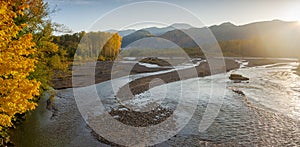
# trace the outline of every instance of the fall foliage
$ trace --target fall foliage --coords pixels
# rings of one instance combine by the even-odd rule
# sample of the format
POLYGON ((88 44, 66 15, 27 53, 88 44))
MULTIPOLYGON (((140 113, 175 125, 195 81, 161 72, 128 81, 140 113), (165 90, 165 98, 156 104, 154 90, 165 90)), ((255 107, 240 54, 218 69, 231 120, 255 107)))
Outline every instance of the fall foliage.
MULTIPOLYGON (((13 0, 11 1, 1 1, 0 18, 1 16, 0 25, 0 81, 0 131, 4 128, 12 126, 12 122, 15 118, 15 115, 24 113, 29 110, 33 110, 36 106, 36 102, 33 102, 34 98, 39 95, 41 88, 43 89, 48 85, 52 75, 53 70, 66 68, 65 60, 64 57, 72 58, 77 48, 77 44, 72 45, 71 49, 65 49, 57 45, 58 42, 53 41, 52 33, 54 30, 53 23, 49 20, 43 19, 49 15, 46 4, 41 0, 13 0), (41 87, 40 88, 41 84, 46 85, 41 87)), ((87 33, 88 37, 84 45, 87 47, 88 53, 100 53, 101 60, 114 60, 120 50, 121 42, 121 37, 117 34, 112 34, 100 32, 90 32, 92 33, 87 33), (110 37, 107 42, 103 42, 103 37, 110 37)), ((77 35, 76 42, 79 42, 82 36, 86 34, 84 33, 77 35)), ((97 56, 100 54, 96 54, 92 56, 97 56)), ((65 44, 65 42, 60 43, 65 44)))
POLYGON ((120 51, 121 45, 121 38, 122 40, 121 36, 120 36, 116 33, 113 35, 112 35, 103 47, 101 51, 99 56, 99 60, 114 60, 116 58, 120 51))
POLYGON ((0 146, 2 146, 9 142, 9 137, 7 133, 7 128, 12 126, 22 115, 29 110, 33 110, 36 106, 37 96, 51 85, 50 81, 55 70, 67 70, 67 63, 64 59, 66 52, 63 50, 59 50, 59 48, 56 44, 52 42, 53 34, 52 36, 53 31, 59 29, 60 25, 53 23, 49 17, 49 14, 53 12, 48 8, 48 4, 41 0, 5 0, 0 2, 0 43, 0 123, 0 146))
POLYGON ((75 58, 79 60, 102 60, 100 61, 109 60, 114 60, 120 52, 122 37, 117 33, 114 34, 105 32, 90 32, 88 33, 82 32, 80 36, 81 36, 81 40, 79 44, 78 43, 78 48, 74 48, 77 50, 75 58))
POLYGON ((33 110, 36 106, 36 103, 32 102, 32 100, 35 96, 39 95, 39 89, 40 83, 33 79, 29 79, 30 72, 34 72, 35 66, 37 59, 34 55, 36 52, 35 47, 34 49, 35 44, 32 40, 32 34, 28 33, 24 33, 23 30, 26 29, 27 25, 23 23, 16 24, 15 19, 24 15, 24 10, 29 7, 29 6, 26 0, 12 0, 10 1, 0 1, 0 43, 1 41, 0 48, 0 130, 4 127, 12 126, 12 120, 17 113, 24 113, 29 110, 33 110))

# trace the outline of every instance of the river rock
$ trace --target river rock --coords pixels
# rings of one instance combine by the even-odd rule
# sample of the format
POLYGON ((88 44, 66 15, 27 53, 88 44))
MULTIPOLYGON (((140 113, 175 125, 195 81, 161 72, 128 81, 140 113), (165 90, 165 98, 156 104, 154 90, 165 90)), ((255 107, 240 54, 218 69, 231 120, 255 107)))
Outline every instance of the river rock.
POLYGON ((238 74, 231 74, 229 78, 230 80, 237 81, 247 81, 250 79, 248 78, 238 74))
POLYGON ((165 60, 155 57, 147 57, 149 58, 145 58, 139 61, 143 63, 155 64, 161 66, 171 66, 171 64, 165 60))

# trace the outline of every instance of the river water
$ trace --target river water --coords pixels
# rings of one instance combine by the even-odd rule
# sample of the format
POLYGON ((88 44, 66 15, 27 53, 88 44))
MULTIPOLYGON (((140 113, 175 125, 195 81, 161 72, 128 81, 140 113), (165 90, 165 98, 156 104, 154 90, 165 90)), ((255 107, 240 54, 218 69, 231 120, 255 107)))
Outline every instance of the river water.
MULTIPOLYGON (((192 103, 196 103, 196 109, 187 125, 175 136, 156 146, 187 146, 212 145, 217 144, 230 146, 234 145, 243 146, 300 146, 300 77, 294 73, 293 69, 298 66, 298 62, 286 62, 271 65, 247 68, 243 64, 242 68, 232 71, 226 74, 221 74, 199 78, 195 78, 183 81, 170 83, 155 87, 141 94, 135 96, 135 99, 122 102, 125 104, 132 105, 137 110, 143 110, 148 103, 155 102, 159 103, 164 107, 175 109, 179 95, 183 94, 185 99, 191 103, 185 103, 187 108, 192 103), (220 109, 213 110, 218 112, 216 117, 212 123, 205 131, 199 132, 199 125, 205 113, 206 107, 213 102, 222 102, 220 109), (236 83, 228 79, 231 73, 240 74, 249 78, 249 82, 236 83), (217 101, 210 101, 212 93, 222 98, 217 101), (244 96, 233 91, 243 91, 244 96), (212 84, 222 86, 216 86, 211 90, 212 84)), ((54 116, 52 112, 45 109, 45 102, 47 95, 40 102, 39 106, 24 123, 11 132, 12 140, 19 146, 106 146, 97 141, 91 133, 91 129, 87 127, 85 122, 78 111, 73 94, 73 89, 56 90, 57 94, 55 104, 57 110, 54 116)), ((108 98, 101 101, 109 108, 117 107, 111 90, 110 81, 97 84, 97 90, 108 98)), ((159 73, 147 73, 131 77, 115 79, 116 89, 135 79, 159 73)), ((177 113, 178 117, 183 117, 190 112, 181 111, 177 113)), ((93 113, 98 116, 99 114, 93 113)))
MULTIPOLYGON (((216 143, 220 143, 227 146, 237 145, 241 146, 300 146, 300 141, 299 137, 300 133, 300 99, 299 95, 300 81, 300 77, 292 72, 299 64, 295 62, 290 63, 276 64, 272 65, 247 68, 242 68, 228 73, 225 79, 223 75, 217 75, 201 78, 193 79, 193 81, 199 80, 202 87, 199 103, 191 121, 178 135, 163 143, 163 145, 194 145, 199 142, 199 138, 216 143), (210 127, 205 132, 199 132, 198 127, 208 103, 211 82, 216 83, 226 83, 226 90, 223 101, 223 104, 217 117, 210 127), (227 79, 231 73, 240 74, 250 78, 250 82, 235 83, 227 79), (238 94, 232 91, 242 91, 245 95, 238 94)), ((172 83, 169 85, 176 85, 176 83, 172 83)), ((190 84, 196 83, 191 81, 190 84)), ((196 86, 192 84, 191 87, 196 86)))

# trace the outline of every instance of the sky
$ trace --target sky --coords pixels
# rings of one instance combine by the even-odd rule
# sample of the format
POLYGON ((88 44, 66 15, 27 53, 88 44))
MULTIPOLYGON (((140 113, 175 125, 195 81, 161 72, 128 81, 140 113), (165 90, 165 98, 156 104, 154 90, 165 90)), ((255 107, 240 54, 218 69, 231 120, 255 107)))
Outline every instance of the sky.
POLYGON ((143 0, 45 0, 49 5, 51 9, 55 9, 57 10, 54 14, 50 14, 53 21, 64 25, 74 32, 85 31, 92 30, 93 26, 98 23, 97 29, 100 31, 104 31, 112 29, 116 30, 131 29, 129 28, 138 29, 145 27, 154 26, 161 27, 169 25, 173 23, 188 23, 196 27, 216 25, 226 22, 230 22, 237 25, 241 25, 253 22, 262 21, 268 21, 277 19, 287 21, 300 21, 300 0, 166 0, 156 1, 157 4, 150 5, 154 1, 143 3, 143 0), (141 20, 143 17, 142 23, 134 24, 134 21, 141 20), (196 21, 195 17, 201 20, 201 24, 196 21), (188 17, 185 12, 189 13, 194 16, 188 17), (178 11, 172 11, 178 8, 178 11), (133 5, 136 3, 140 3, 137 5, 133 5), (149 21, 147 20, 149 16, 149 21))

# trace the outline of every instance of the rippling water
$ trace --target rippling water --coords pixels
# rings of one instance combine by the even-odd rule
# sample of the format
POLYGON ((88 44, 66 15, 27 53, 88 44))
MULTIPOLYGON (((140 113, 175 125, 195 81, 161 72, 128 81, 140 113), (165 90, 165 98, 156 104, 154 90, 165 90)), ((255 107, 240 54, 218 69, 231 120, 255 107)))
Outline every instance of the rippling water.
MULTIPOLYGON (((226 74, 222 74, 170 83, 152 88, 150 90, 136 96, 135 99, 123 102, 126 104, 133 104, 134 109, 141 110, 145 109, 146 105, 151 102, 161 103, 164 107, 175 109, 177 101, 182 94, 185 101, 186 111, 182 111, 176 115, 183 117, 190 113, 188 108, 190 104, 197 104, 196 109, 191 119, 188 123, 178 134, 167 141, 160 144, 157 146, 192 146, 221 144, 227 146, 300 146, 300 120, 299 116, 300 112, 300 78, 292 70, 299 65, 295 62, 278 64, 249 68, 241 68, 226 74), (215 121, 204 132, 199 132, 198 128, 209 102, 216 103, 222 102, 221 110, 215 109, 211 110, 218 112, 215 121), (231 73, 236 73, 250 78, 249 82, 237 83, 232 82, 228 78, 231 73), (242 91, 245 95, 245 97, 232 91, 233 89, 242 91), (209 101, 212 94, 218 97, 213 101, 209 101), (210 89, 213 84, 215 89, 210 89)), ((76 104, 73 95, 73 89, 57 90, 58 95, 55 103, 58 109, 57 115, 53 118, 50 112, 44 108, 45 101, 40 101, 41 105, 39 107, 25 123, 12 132, 12 139, 17 142, 17 146, 68 146, 87 146, 104 146, 93 138, 76 108, 76 104)), ((111 86, 109 86, 111 81, 96 84, 99 93, 106 97, 101 101, 108 106, 115 105, 111 86)), ((120 78, 115 80, 115 89, 134 79, 155 74, 169 72, 168 70, 156 73, 152 73, 120 78)), ((89 101, 87 96, 88 103, 93 103, 93 100, 89 101)), ((94 115, 102 115, 100 114, 94 113, 94 115)))
MULTIPOLYGON (((200 94, 201 99, 209 98, 212 83, 217 83, 219 84, 224 83, 227 85, 226 92, 226 96, 231 97, 235 97, 234 93, 231 92, 232 89, 243 91, 248 99, 255 105, 260 107, 264 109, 271 109, 271 111, 279 112, 283 114, 298 120, 300 119, 300 77, 294 73, 293 69, 297 68, 298 64, 296 61, 291 63, 282 63, 271 65, 257 67, 247 68, 241 68, 237 70, 229 72, 225 75, 217 75, 201 78, 195 78, 195 79, 171 83, 150 89, 150 90, 136 96, 136 99, 126 102, 128 104, 132 103, 139 107, 145 106, 148 102, 157 102, 163 98, 172 100, 175 96, 171 94, 174 93, 179 92, 186 92, 184 91, 173 90, 175 89, 184 84, 186 89, 194 89, 200 85, 200 93, 196 93, 193 95, 190 94, 189 97, 194 98, 198 97, 196 94, 200 94), (228 78, 231 73, 240 74, 249 78, 250 78, 249 82, 234 83, 228 79, 228 78), (172 90, 172 92, 172 93, 168 93, 167 93, 166 89, 172 90)), ((223 86, 218 88, 224 88, 223 86)))
MULTIPOLYGON (((160 102, 164 97, 167 102, 165 107, 171 107, 175 108, 176 103, 173 99, 179 96, 173 93, 183 93, 184 99, 190 99, 191 102, 198 100, 197 108, 191 120, 188 124, 178 135, 160 145, 199 145, 199 139, 227 145, 242 145, 251 146, 255 145, 290 146, 295 146, 300 145, 299 137, 300 135, 300 120, 299 116, 300 104, 300 77, 294 73, 293 69, 299 65, 295 62, 291 62, 250 68, 241 68, 226 74, 215 75, 202 78, 189 79, 189 80, 171 83, 156 87, 136 96, 136 99, 128 101, 127 104, 134 104, 136 109, 145 109, 147 103, 154 102, 160 102), (211 93, 222 92, 225 88, 225 92, 222 106, 218 115, 210 127, 205 132, 199 132, 198 127, 209 102, 211 93), (250 78, 249 82, 235 83, 227 79, 231 73, 240 74, 250 78), (217 86, 211 91, 211 84, 221 85, 225 83, 227 87, 217 86), (232 91, 237 90, 244 92, 245 97, 232 91), (168 93, 168 89, 172 91, 172 94, 168 93), (199 90, 194 88, 199 86, 199 90), (184 89, 189 89, 188 93, 184 89), (180 91, 183 86, 184 90, 180 91)), ((176 115, 181 117, 187 114, 184 111, 176 115)))
POLYGON ((293 62, 291 63, 277 64, 257 67, 240 69, 234 73, 242 74, 250 78, 250 83, 231 84, 233 88, 239 89, 244 92, 249 99, 253 101, 254 104, 260 104, 263 108, 267 108, 298 120, 300 119, 300 77, 294 73, 293 69, 297 68, 298 64, 299 63, 293 62))

